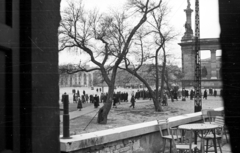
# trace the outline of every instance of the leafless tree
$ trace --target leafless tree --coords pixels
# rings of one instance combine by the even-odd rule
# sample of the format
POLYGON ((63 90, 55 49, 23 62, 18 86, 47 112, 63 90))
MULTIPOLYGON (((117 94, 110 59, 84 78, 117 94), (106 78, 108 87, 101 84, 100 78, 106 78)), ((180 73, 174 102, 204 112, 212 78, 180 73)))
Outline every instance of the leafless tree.
POLYGON ((151 0, 128 0, 127 11, 119 13, 116 12, 108 14, 100 14, 96 11, 92 11, 86 12, 82 3, 77 4, 70 3, 69 6, 62 15, 62 19, 61 26, 59 30, 60 47, 60 51, 67 48, 71 48, 75 47, 85 53, 89 56, 92 63, 96 65, 96 67, 90 69, 86 69, 83 65, 78 65, 75 69, 68 72, 69 73, 76 73, 80 71, 84 71, 87 72, 96 70, 101 71, 104 80, 109 87, 107 101, 102 108, 100 108, 97 121, 101 124, 107 124, 107 117, 112 105, 116 74, 118 69, 119 65, 128 53, 128 49, 135 35, 141 26, 147 21, 148 15, 160 6, 162 0, 155 1, 151 0))
POLYGON ((168 16, 169 10, 166 3, 161 3, 160 7, 159 7, 153 11, 152 11, 150 15, 151 19, 147 21, 148 25, 149 26, 145 27, 145 32, 139 33, 138 37, 139 43, 136 45, 140 45, 138 49, 141 51, 138 51, 139 62, 140 63, 136 64, 130 61, 128 57, 125 57, 124 62, 125 60, 125 67, 120 69, 124 69, 138 78, 147 88, 152 96, 154 105, 155 107, 155 111, 162 111, 161 101, 162 100, 158 97, 163 97, 164 77, 166 65, 166 56, 167 58, 166 49, 166 43, 174 39, 179 34, 175 34, 172 28, 169 28, 168 22, 166 20, 167 14, 168 16), (154 63, 154 71, 153 76, 155 80, 155 90, 154 92, 148 82, 139 72, 141 68, 149 59, 153 59, 154 63), (159 63, 160 53, 161 49, 163 52, 163 62, 161 67, 159 63), (160 77, 161 79, 161 85, 160 96, 159 95, 159 83, 160 77), (144 40, 149 40, 149 36, 152 41, 148 42, 144 42, 144 40), (150 54, 151 50, 154 50, 153 54, 150 54), (161 77, 160 76, 161 73, 161 77))

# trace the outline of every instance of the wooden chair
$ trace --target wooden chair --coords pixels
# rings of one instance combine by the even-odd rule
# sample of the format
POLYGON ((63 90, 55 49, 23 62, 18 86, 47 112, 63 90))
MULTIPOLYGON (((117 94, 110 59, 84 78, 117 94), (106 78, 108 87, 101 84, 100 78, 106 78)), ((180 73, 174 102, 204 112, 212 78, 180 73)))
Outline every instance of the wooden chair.
POLYGON ((209 120, 209 113, 207 112, 211 111, 215 111, 212 109, 202 109, 202 117, 203 123, 210 123, 211 121, 211 117, 209 120))
POLYGON ((187 152, 192 153, 196 148, 198 151, 197 144, 194 144, 193 137, 193 132, 192 130, 188 131, 190 135, 185 137, 183 142, 181 139, 175 139, 174 140, 174 135, 176 137, 181 136, 181 135, 184 131, 180 129, 176 128, 170 128, 173 141, 174 146, 175 145, 177 152, 187 152))
MULTIPOLYGON (((219 126, 219 128, 215 130, 216 136, 216 140, 218 144, 217 147, 219 147, 221 153, 222 153, 222 151, 221 146, 222 148, 221 142, 224 131, 224 117, 220 116, 216 116, 215 119, 215 121, 211 123, 219 126)), ((214 136, 211 132, 210 134, 208 134, 204 137, 203 138, 205 141, 206 139, 206 152, 208 152, 208 149, 213 146, 209 145, 209 141, 212 140, 213 142, 214 138, 214 136)))
POLYGON ((210 122, 214 122, 217 115, 218 116, 222 116, 223 117, 224 116, 224 112, 223 111, 219 111, 211 110, 207 112, 208 114, 209 120, 210 122))
MULTIPOLYGON (((210 119, 210 122, 213 123, 215 122, 215 118, 218 116, 220 116, 224 117, 224 112, 222 111, 218 111, 210 110, 212 111, 208 111, 208 115, 210 119)), ((224 133, 222 134, 224 134, 226 138, 226 142, 228 142, 227 132, 228 134, 227 129, 224 123, 223 122, 224 126, 224 133)))
POLYGON ((175 139, 180 139, 181 137, 182 136, 175 135, 171 135, 169 125, 168 119, 164 119, 166 120, 157 120, 160 133, 161 136, 163 140, 164 145, 163 143, 163 153, 164 153, 166 144, 167 139, 168 140, 170 144, 170 153, 171 153, 172 147, 172 140, 175 139), (167 129, 167 134, 164 135, 162 131, 162 126, 165 125, 166 125, 167 129))

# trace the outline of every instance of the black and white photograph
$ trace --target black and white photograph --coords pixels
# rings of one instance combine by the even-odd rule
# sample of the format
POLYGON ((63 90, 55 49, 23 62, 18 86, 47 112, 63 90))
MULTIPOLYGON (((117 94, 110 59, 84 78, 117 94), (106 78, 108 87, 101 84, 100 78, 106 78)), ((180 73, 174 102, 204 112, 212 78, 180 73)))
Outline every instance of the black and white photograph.
POLYGON ((240 53, 240 3, 236 0, 69 0, 0 0, 0 153, 187 153, 238 153, 239 148, 240 92, 240 61, 237 57, 240 53))

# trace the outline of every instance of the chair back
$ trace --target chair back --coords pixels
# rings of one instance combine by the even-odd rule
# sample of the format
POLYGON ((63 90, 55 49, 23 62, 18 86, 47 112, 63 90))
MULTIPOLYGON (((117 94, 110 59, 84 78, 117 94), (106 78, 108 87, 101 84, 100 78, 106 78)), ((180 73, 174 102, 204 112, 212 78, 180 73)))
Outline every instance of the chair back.
POLYGON ((217 115, 218 116, 222 116, 223 117, 224 116, 224 112, 222 111, 218 111, 210 110, 212 111, 208 111, 208 115, 210 119, 210 122, 214 122, 217 115))
POLYGON ((166 124, 166 128, 167 128, 168 135, 170 135, 169 126, 168 119, 163 119, 161 120, 157 120, 160 133, 161 136, 164 136, 162 132, 162 127, 165 123, 166 124))
POLYGON ((224 117, 220 116, 216 116, 215 118, 215 122, 214 120, 213 124, 221 126, 224 126, 224 117))
POLYGON ((202 118, 204 123, 208 121, 206 119, 210 118, 209 117, 208 111, 215 111, 212 109, 202 109, 202 118))
POLYGON ((215 121, 211 123, 219 126, 218 130, 216 130, 217 134, 222 136, 224 132, 224 117, 222 116, 216 116, 215 119, 215 121))
POLYGON ((175 140, 176 143, 176 145, 182 136, 180 135, 182 135, 181 131, 182 130, 177 128, 179 127, 170 127, 170 133, 173 140, 175 140))

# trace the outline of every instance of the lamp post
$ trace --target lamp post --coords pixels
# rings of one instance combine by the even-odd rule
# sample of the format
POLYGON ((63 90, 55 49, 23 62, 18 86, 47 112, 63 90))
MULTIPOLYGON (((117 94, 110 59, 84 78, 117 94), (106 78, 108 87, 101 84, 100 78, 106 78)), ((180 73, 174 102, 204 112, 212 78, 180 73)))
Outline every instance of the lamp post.
POLYGON ((195 80, 194 78, 195 84, 195 90, 194 107, 194 112, 198 112, 202 110, 202 105, 201 88, 201 66, 200 49, 200 25, 199 20, 200 22, 199 13, 199 0, 196 0, 195 3, 195 80))

